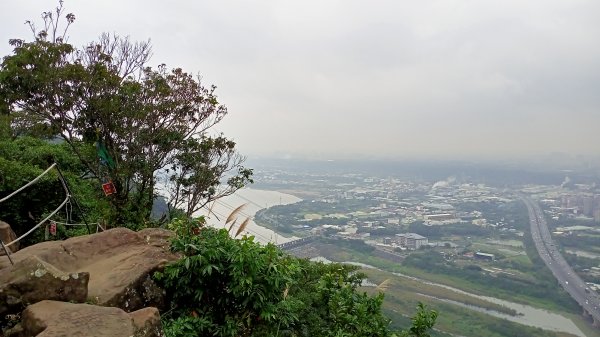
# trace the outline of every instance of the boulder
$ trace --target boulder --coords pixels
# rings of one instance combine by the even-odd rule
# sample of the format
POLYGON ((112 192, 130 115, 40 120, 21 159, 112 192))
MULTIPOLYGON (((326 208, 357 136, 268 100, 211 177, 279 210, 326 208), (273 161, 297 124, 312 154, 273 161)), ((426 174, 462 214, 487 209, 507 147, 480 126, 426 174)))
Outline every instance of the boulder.
MULTIPOLYGON (((2 242, 6 244, 11 242, 18 238, 17 237, 17 236, 8 223, 5 222, 0 220, 0 239, 2 242)), ((18 251, 19 247, 19 243, 18 242, 8 247, 9 253, 12 253, 18 251)), ((4 255, 6 254, 4 250, 0 246, 0 255, 4 255)))
POLYGON ((163 336, 162 325, 161 326, 160 314, 157 308, 152 307, 148 307, 130 313, 129 316, 132 318, 134 327, 136 332, 136 336, 158 337, 163 336))
POLYGON ((35 336, 42 337, 60 337, 75 336, 98 337, 156 337, 163 336, 158 310, 154 308, 146 308, 129 314, 119 308, 105 307, 87 304, 77 304, 45 300, 29 306, 23 311, 21 324, 8 336, 31 337, 35 336))
MULTIPOLYGON (((118 307, 128 312, 134 311, 148 306, 161 307, 164 302, 164 291, 157 287, 150 276, 156 271, 162 270, 168 262, 176 260, 178 256, 170 251, 168 239, 173 233, 162 229, 147 229, 137 232, 124 228, 115 228, 103 232, 90 235, 75 237, 62 241, 49 241, 26 247, 11 255, 15 262, 22 261, 29 257, 34 256, 40 261, 66 273, 73 273, 84 272, 89 273, 88 296, 89 302, 101 305, 118 307)), ((0 275, 5 272, 2 268, 10 268, 10 264, 4 259, 0 259, 0 275)))
POLYGON ((87 272, 65 272, 48 263, 41 260, 38 257, 30 256, 15 263, 15 265, 5 270, 0 273, 0 317, 5 317, 5 315, 19 313, 28 305, 47 299, 63 301, 82 302, 87 300, 89 275, 87 272))

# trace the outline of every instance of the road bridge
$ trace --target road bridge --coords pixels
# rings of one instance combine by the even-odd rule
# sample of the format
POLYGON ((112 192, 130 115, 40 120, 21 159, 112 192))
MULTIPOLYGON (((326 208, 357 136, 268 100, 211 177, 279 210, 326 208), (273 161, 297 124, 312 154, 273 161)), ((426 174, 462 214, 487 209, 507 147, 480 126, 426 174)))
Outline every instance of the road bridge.
POLYGON ((301 246, 312 242, 316 239, 316 236, 309 236, 307 237, 301 238, 283 243, 278 245, 276 246, 283 250, 290 250, 301 246))
POLYGON ((559 283, 582 308, 584 317, 591 318, 595 327, 600 327, 600 297, 594 290, 590 289, 587 285, 574 271, 566 261, 553 241, 542 211, 538 204, 528 197, 522 196, 522 199, 526 205, 529 213, 531 235, 539 255, 559 283))

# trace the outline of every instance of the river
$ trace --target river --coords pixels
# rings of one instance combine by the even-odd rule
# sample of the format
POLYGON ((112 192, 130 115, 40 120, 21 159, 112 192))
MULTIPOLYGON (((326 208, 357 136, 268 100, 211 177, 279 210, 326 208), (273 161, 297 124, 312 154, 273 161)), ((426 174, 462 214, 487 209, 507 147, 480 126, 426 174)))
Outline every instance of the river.
MULTIPOLYGON (((547 330, 561 332, 565 332, 582 337, 586 337, 584 333, 574 324, 572 320, 564 316, 541 309, 492 297, 478 295, 445 285, 428 281, 411 276, 399 273, 392 273, 394 275, 418 281, 424 284, 438 286, 465 295, 473 297, 504 306, 514 310, 518 313, 516 316, 509 315, 493 310, 491 310, 444 299, 438 299, 446 302, 450 302, 477 311, 514 322, 547 330)), ((350 264, 359 266, 364 268, 379 269, 375 267, 367 264, 352 262, 343 262, 350 264)), ((328 260, 321 257, 316 261, 326 262, 328 260)))
MULTIPOLYGON (((398 276, 420 281, 426 284, 443 287, 452 291, 477 298, 513 309, 519 313, 515 316, 471 306, 462 303, 458 305, 466 306, 473 310, 481 312, 518 323, 553 331, 567 332, 582 337, 586 335, 568 318, 545 310, 492 297, 473 294, 462 290, 441 284, 427 281, 399 273, 393 273, 398 276)), ((226 218, 237 206, 247 204, 239 214, 239 218, 232 232, 236 231, 239 224, 247 217, 252 218, 258 210, 277 205, 291 204, 303 200, 298 197, 280 192, 245 188, 238 191, 232 195, 221 199, 216 202, 212 209, 213 214, 208 215, 208 211, 204 209, 193 215, 197 216, 202 215, 208 216, 207 221, 208 225, 215 227, 222 228, 226 218)), ((277 244, 287 242, 297 238, 293 237, 284 237, 271 230, 258 225, 251 219, 246 228, 245 234, 254 235, 257 241, 263 243, 272 242, 277 244)), ((353 262, 348 263, 367 268, 377 268, 370 265, 353 262)), ((320 257, 315 259, 322 262, 329 262, 324 258, 320 257)))

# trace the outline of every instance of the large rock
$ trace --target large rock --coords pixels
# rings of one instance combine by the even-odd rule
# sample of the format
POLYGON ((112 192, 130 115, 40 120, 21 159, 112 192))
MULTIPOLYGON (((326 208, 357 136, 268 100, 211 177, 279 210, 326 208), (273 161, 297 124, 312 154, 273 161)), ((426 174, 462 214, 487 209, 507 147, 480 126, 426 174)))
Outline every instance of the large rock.
POLYGON ((23 311, 21 324, 8 336, 31 337, 35 336, 42 337, 62 337, 75 336, 98 337, 158 337, 163 335, 160 323, 160 317, 157 308, 146 308, 129 314, 118 308, 97 306, 88 304, 76 304, 53 301, 42 301, 28 307, 23 311))
POLYGON ((130 313, 129 315, 132 319, 135 330, 137 336, 158 337, 163 335, 162 327, 160 318, 160 314, 157 308, 152 307, 148 307, 130 313))
MULTIPOLYGON (((6 244, 11 242, 18 238, 17 237, 15 233, 12 229, 9 224, 5 222, 0 220, 0 240, 4 243, 6 244)), ((18 242, 8 247, 9 253, 10 253, 18 251, 19 247, 19 242, 18 242)), ((6 254, 4 250, 0 246, 0 255, 4 255, 6 254)))
POLYGON ((12 267, 0 273, 0 317, 21 312, 27 305, 32 304, 45 299, 76 302, 83 302, 87 300, 89 274, 86 272, 65 272, 42 260, 35 256, 30 256, 20 260, 12 267))
MULTIPOLYGON (((147 229, 137 232, 124 228, 114 228, 104 232, 71 238, 63 241, 51 241, 24 248, 12 255, 13 261, 21 261, 31 256, 35 256, 40 260, 66 273, 83 272, 89 273, 88 298, 91 303, 108 306, 115 306, 129 312, 150 306, 163 306, 164 292, 155 285, 150 276, 155 272, 163 268, 166 263, 176 260, 177 256, 169 251, 168 239, 173 232, 160 229, 147 229)), ((9 263, 0 259, 0 274, 6 272, 1 268, 11 268, 9 263)))

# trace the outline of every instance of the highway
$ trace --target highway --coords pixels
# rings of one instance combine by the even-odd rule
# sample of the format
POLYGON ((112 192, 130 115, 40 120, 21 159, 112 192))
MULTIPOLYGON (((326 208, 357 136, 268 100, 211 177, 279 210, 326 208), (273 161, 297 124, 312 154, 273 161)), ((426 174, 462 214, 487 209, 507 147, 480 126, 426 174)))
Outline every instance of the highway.
POLYGON ((531 233, 536 248, 541 258, 551 271, 560 284, 581 307, 589 314, 593 317, 595 325, 600 324, 600 297, 596 292, 589 288, 586 284, 572 269, 560 253, 552 238, 542 211, 538 204, 530 198, 522 197, 528 209, 530 221, 531 233))

